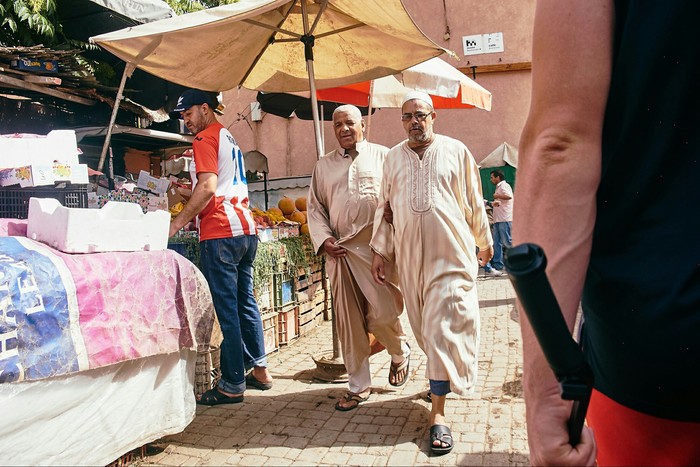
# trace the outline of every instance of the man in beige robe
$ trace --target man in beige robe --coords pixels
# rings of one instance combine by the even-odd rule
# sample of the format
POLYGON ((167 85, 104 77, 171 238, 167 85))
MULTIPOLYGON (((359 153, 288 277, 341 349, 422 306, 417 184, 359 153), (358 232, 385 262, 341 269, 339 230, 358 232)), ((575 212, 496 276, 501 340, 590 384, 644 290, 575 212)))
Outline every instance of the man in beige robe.
POLYGON ((436 117, 430 97, 424 93, 412 92, 405 97, 401 117, 408 139, 391 149, 386 158, 383 180, 371 246, 375 253, 372 268, 374 280, 381 284, 386 281, 386 262, 395 258, 410 324, 419 345, 427 357, 426 373, 430 384, 432 407, 430 418, 432 451, 437 454, 450 452, 453 442, 449 429, 445 424, 444 408, 446 395, 451 391, 464 396, 472 391, 476 380, 479 337, 479 306, 476 285, 479 264, 485 265, 493 254, 492 239, 482 195, 478 167, 466 146, 458 140, 433 133, 433 122, 436 117), (391 212, 391 225, 384 216, 387 207, 391 212))
POLYGON ((397 286, 397 278, 392 264, 387 264, 387 279, 381 286, 373 281, 371 271, 373 255, 369 245, 382 175, 382 167, 388 148, 364 141, 364 121, 357 106, 345 105, 337 108, 333 114, 334 132, 341 147, 320 159, 315 166, 307 201, 307 213, 310 236, 317 253, 327 255, 326 265, 331 285, 336 323, 345 365, 349 375, 349 392, 335 404, 338 410, 351 410, 368 398, 371 392, 371 381, 369 359, 371 352, 368 333, 372 333, 392 356, 389 383, 395 386, 403 385, 408 377, 410 352, 399 318, 403 308, 403 298, 397 286))

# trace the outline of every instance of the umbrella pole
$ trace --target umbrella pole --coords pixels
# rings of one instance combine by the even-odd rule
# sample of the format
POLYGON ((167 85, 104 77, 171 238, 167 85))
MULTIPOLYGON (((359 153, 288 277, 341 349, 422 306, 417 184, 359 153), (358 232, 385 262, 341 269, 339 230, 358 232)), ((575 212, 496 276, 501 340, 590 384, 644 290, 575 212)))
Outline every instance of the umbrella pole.
POLYGON ((312 113, 315 137, 317 153, 317 159, 321 158, 324 152, 323 143, 321 138, 320 121, 318 109, 313 61, 313 49, 315 38, 310 32, 306 0, 300 2, 301 4, 304 34, 300 39, 304 46, 308 77, 310 90, 312 109, 312 113))
POLYGON ((318 104, 313 67, 313 59, 307 59, 307 69, 309 77, 313 122, 317 153, 317 159, 320 159, 323 155, 323 143, 321 138, 320 119, 318 108, 318 104))
MULTIPOLYGON (((306 0, 301 0, 301 4, 304 33, 300 40, 305 45, 305 54, 311 99, 312 112, 317 153, 317 160, 323 156, 324 150, 323 143, 321 137, 320 117, 319 115, 313 64, 313 56, 314 36, 309 34, 309 26, 306 0)), ((346 382, 348 377, 342 357, 340 354, 340 346, 339 337, 337 331, 335 315, 331 308, 332 318, 331 322, 333 334, 333 351, 329 358, 327 354, 323 353, 312 357, 316 363, 317 367, 314 377, 322 381, 335 383, 346 382)))
POLYGON ((123 98, 123 91, 125 87, 126 79, 132 75, 136 67, 130 63, 126 63, 125 67, 114 103, 105 139, 97 168, 97 172, 102 170, 111 139, 112 131, 116 118, 120 103, 123 98))
POLYGON ((371 80, 370 83, 369 95, 368 104, 368 108, 367 121, 365 135, 365 139, 369 141, 370 131, 372 111, 372 99, 374 83, 374 80, 371 80))

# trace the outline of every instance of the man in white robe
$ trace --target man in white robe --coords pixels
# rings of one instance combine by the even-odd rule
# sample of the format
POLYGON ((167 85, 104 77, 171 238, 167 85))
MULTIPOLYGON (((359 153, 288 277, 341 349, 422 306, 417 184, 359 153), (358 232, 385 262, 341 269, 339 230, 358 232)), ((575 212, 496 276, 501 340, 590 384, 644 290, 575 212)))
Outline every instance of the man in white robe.
POLYGON ((372 266, 373 278, 380 284, 386 281, 386 262, 395 258, 410 324, 419 345, 427 357, 426 375, 429 379, 432 403, 430 419, 431 450, 436 454, 443 454, 452 450, 453 442, 449 428, 445 424, 444 408, 446 396, 450 391, 465 396, 472 391, 476 380, 479 337, 479 305, 476 287, 476 281, 479 265, 485 265, 493 256, 493 243, 482 195, 478 167, 466 146, 459 141, 433 132, 433 122, 436 117, 430 97, 426 93, 412 92, 405 97, 401 117, 408 139, 391 149, 386 158, 382 186, 371 245, 375 253, 372 266), (385 217, 385 209, 390 210, 391 224, 385 217))
POLYGON ((369 246, 382 176, 382 167, 388 148, 364 141, 364 121, 357 106, 345 105, 337 108, 333 115, 334 131, 341 147, 320 159, 315 166, 307 201, 307 213, 310 236, 317 253, 327 255, 326 266, 331 285, 336 323, 344 361, 349 377, 349 392, 338 401, 335 409, 343 411, 353 409, 368 398, 371 392, 371 381, 369 360, 371 349, 368 333, 372 333, 391 355, 389 383, 395 386, 403 385, 408 378, 410 350, 406 342, 406 337, 399 320, 403 307, 402 295, 397 286, 397 278, 392 264, 387 264, 387 280, 382 286, 373 281, 371 271, 373 254, 369 246))

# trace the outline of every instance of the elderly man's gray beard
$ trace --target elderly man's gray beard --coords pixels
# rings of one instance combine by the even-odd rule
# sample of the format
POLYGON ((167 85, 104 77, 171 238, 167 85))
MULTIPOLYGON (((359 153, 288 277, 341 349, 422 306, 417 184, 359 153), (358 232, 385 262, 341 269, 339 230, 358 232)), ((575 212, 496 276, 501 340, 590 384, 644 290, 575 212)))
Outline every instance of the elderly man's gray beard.
POLYGON ((417 143, 421 144, 426 142, 430 140, 431 135, 431 131, 424 131, 417 135, 410 133, 408 135, 408 139, 413 143, 417 143))

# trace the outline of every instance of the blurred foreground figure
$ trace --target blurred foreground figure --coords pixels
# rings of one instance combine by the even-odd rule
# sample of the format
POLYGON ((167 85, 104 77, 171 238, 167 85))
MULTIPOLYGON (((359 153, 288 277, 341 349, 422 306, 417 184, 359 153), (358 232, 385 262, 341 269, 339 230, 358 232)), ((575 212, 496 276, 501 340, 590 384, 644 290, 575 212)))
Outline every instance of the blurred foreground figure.
POLYGON ((522 135, 514 217, 514 243, 532 242, 541 245, 549 258, 547 274, 570 327, 581 303, 585 320, 581 338, 586 357, 595 374, 595 385, 587 420, 580 445, 570 447, 566 427, 571 404, 560 399, 558 385, 523 314, 524 382, 531 461, 535 464, 566 465, 593 465, 597 457, 598 465, 699 465, 700 457, 700 244, 692 238, 700 229, 700 217, 693 210, 700 197, 700 105, 699 2, 637 0, 537 0, 533 48, 533 91, 530 113, 522 135))

